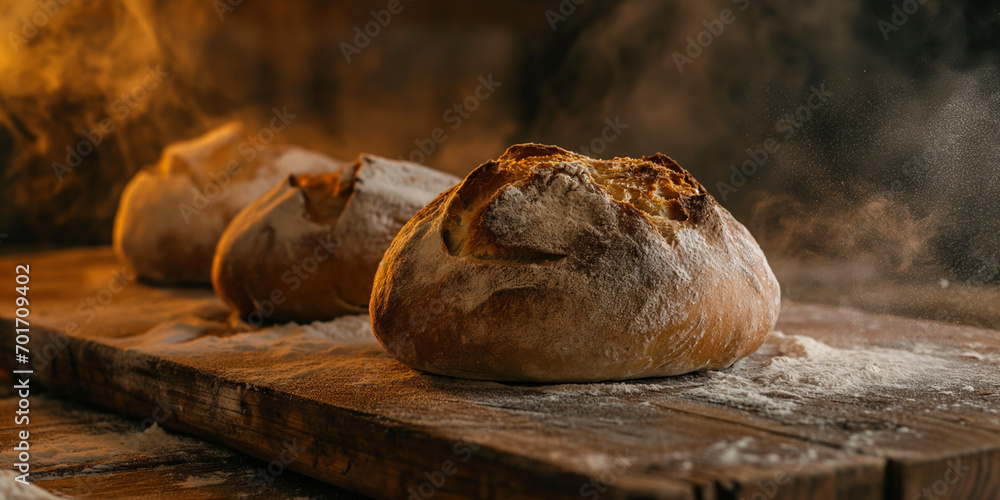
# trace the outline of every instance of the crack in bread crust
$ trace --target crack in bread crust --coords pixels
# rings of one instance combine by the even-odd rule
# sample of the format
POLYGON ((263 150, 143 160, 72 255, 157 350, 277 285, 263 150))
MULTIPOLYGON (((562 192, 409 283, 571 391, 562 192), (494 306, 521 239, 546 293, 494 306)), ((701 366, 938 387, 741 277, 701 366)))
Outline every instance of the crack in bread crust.
POLYGON ((304 197, 306 216, 315 223, 327 223, 338 220, 352 200, 354 194, 358 171, 363 168, 359 160, 333 172, 329 172, 313 174, 291 175, 288 179, 288 185, 293 188, 297 187, 304 197))
POLYGON ((306 175, 289 176, 240 212, 229 225, 220 240, 213 264, 213 284, 219 296, 243 315, 259 312, 274 321, 304 321, 325 320, 344 314, 366 312, 375 273, 384 253, 401 227, 439 194, 457 183, 457 178, 419 165, 362 154, 355 161, 336 170, 306 175), (285 298, 277 303, 270 298, 273 290, 281 290, 285 298), (271 302, 269 311, 263 311, 260 302, 266 299, 271 302))
POLYGON ((450 255, 485 262, 491 261, 527 264, 551 263, 565 258, 570 252, 546 250, 533 245, 517 245, 504 242, 501 233, 509 232, 515 222, 536 224, 540 221, 505 221, 495 213, 503 211, 503 203, 524 203, 528 192, 551 191, 561 176, 575 179, 577 188, 599 193, 628 211, 638 212, 671 245, 679 224, 713 225, 714 201, 694 178, 669 157, 658 153, 641 159, 617 158, 610 160, 593 159, 552 146, 528 144, 513 146, 497 160, 485 163, 470 174, 460 186, 448 207, 442 227, 442 237, 450 255))

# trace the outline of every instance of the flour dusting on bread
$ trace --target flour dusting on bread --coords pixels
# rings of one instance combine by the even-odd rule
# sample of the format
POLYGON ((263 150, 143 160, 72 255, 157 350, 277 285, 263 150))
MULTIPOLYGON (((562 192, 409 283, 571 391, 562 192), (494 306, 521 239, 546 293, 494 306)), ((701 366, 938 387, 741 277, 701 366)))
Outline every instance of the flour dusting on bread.
POLYGON ((662 154, 642 159, 595 160, 551 146, 519 145, 473 171, 461 184, 440 196, 405 226, 391 246, 376 279, 371 308, 375 333, 391 355, 417 368, 448 375, 503 380, 558 381, 608 380, 683 373, 708 368, 721 368, 746 355, 764 342, 777 317, 779 288, 756 242, 688 173, 662 154))
POLYGON ((293 175, 276 184, 263 196, 249 205, 235 217, 220 240, 213 265, 213 284, 219 296, 242 315, 256 314, 260 320, 305 322, 330 319, 340 315, 366 313, 374 275, 384 252, 400 228, 418 211, 442 191, 458 183, 458 178, 419 165, 362 154, 357 160, 337 170, 316 174, 293 175))

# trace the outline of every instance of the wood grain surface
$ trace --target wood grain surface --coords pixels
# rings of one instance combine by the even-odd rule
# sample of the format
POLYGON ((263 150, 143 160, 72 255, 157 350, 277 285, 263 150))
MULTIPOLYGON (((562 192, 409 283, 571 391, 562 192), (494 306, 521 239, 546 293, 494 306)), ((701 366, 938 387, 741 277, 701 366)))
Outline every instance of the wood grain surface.
MULTIPOLYGON (((334 488, 326 484, 284 469, 279 465, 248 457, 233 450, 189 437, 154 433, 139 419, 130 419, 102 412, 80 404, 40 395, 31 399, 32 483, 45 489, 75 498, 183 499, 266 498, 277 500, 364 500, 362 496, 334 488)), ((14 439, 19 428, 9 421, 0 428, 3 446, 0 456, 4 462, 14 463, 11 449, 17 444, 14 439)), ((18 397, 0 397, 0 407, 5 414, 13 414, 18 404, 18 397)))
MULTIPOLYGON (((4 352, 13 352, 12 295, 14 264, 31 263, 32 353, 35 358, 35 382, 59 393, 138 417, 148 417, 166 401, 175 408, 159 425, 210 440, 270 461, 290 442, 303 444, 288 469, 376 498, 534 498, 828 499, 999 498, 1000 490, 1000 332, 868 313, 849 309, 785 302, 778 327, 786 335, 808 336, 851 354, 905 351, 954 368, 957 377, 972 380, 964 390, 904 387, 795 399, 794 411, 783 412, 736 398, 723 402, 697 392, 728 372, 607 384, 548 386, 467 381, 418 373, 387 357, 377 343, 351 343, 326 349, 255 350, 219 349, 204 353, 150 351, 149 330, 166 322, 212 322, 227 326, 203 334, 225 339, 234 335, 228 312, 208 289, 160 289, 115 276, 122 269, 106 247, 0 258, 0 278, 12 283, 0 295, 4 352)), ((745 362, 765 366, 775 357, 774 340, 745 362)), ((13 368, 12 356, 3 356, 5 368, 13 368)))

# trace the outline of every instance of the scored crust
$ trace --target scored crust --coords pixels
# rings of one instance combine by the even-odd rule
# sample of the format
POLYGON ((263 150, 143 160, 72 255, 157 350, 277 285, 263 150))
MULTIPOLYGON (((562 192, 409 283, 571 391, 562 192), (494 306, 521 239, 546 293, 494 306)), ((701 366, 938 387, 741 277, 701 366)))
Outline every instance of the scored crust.
POLYGON ((504 155, 477 168, 460 184, 439 196, 405 225, 391 245, 376 276, 370 308, 375 333, 390 355, 415 368, 444 375, 497 380, 547 382, 612 380, 678 374, 704 369, 722 368, 751 353, 765 341, 777 318, 780 291, 764 256, 749 232, 718 204, 690 174, 661 153, 640 159, 596 160, 549 145, 513 145, 504 155))
POLYGON ((217 248, 212 268, 212 281, 218 295, 242 315, 258 314, 269 322, 327 320, 340 315, 367 312, 373 277, 384 252, 398 231, 417 211, 441 192, 457 183, 457 178, 420 165, 363 154, 358 159, 334 172, 289 176, 240 212, 225 230, 217 248))

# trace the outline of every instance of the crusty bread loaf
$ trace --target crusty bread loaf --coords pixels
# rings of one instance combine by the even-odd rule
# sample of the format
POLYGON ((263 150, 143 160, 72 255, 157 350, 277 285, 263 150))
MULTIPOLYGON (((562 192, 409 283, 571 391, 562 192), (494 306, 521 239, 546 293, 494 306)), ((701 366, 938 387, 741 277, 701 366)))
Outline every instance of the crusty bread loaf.
POLYGON ((714 200, 694 178, 671 159, 661 154, 635 159, 596 160, 552 146, 526 144, 513 146, 498 159, 479 166, 460 184, 439 196, 404 226, 385 255, 376 276, 370 307, 374 333, 390 355, 416 369, 449 376, 506 381, 581 382, 675 375, 699 370, 724 368, 753 352, 766 340, 777 319, 780 303, 779 287, 760 248, 748 231, 714 200))
POLYGON ((461 179, 419 165, 363 154, 354 162, 331 174, 290 176, 242 210, 226 229, 219 243, 213 266, 213 284, 218 295, 232 307, 251 321, 291 321, 307 322, 329 319, 339 315, 366 312, 376 269, 384 253, 400 228, 427 203, 461 179))
POLYGON ((282 145, 259 146, 248 142, 243 124, 231 122, 194 139, 165 147, 157 164, 137 172, 124 189, 115 219, 113 241, 116 254, 143 279, 164 284, 209 284, 215 246, 225 227, 237 212, 288 174, 331 171, 339 168, 341 162, 301 148, 282 145))

